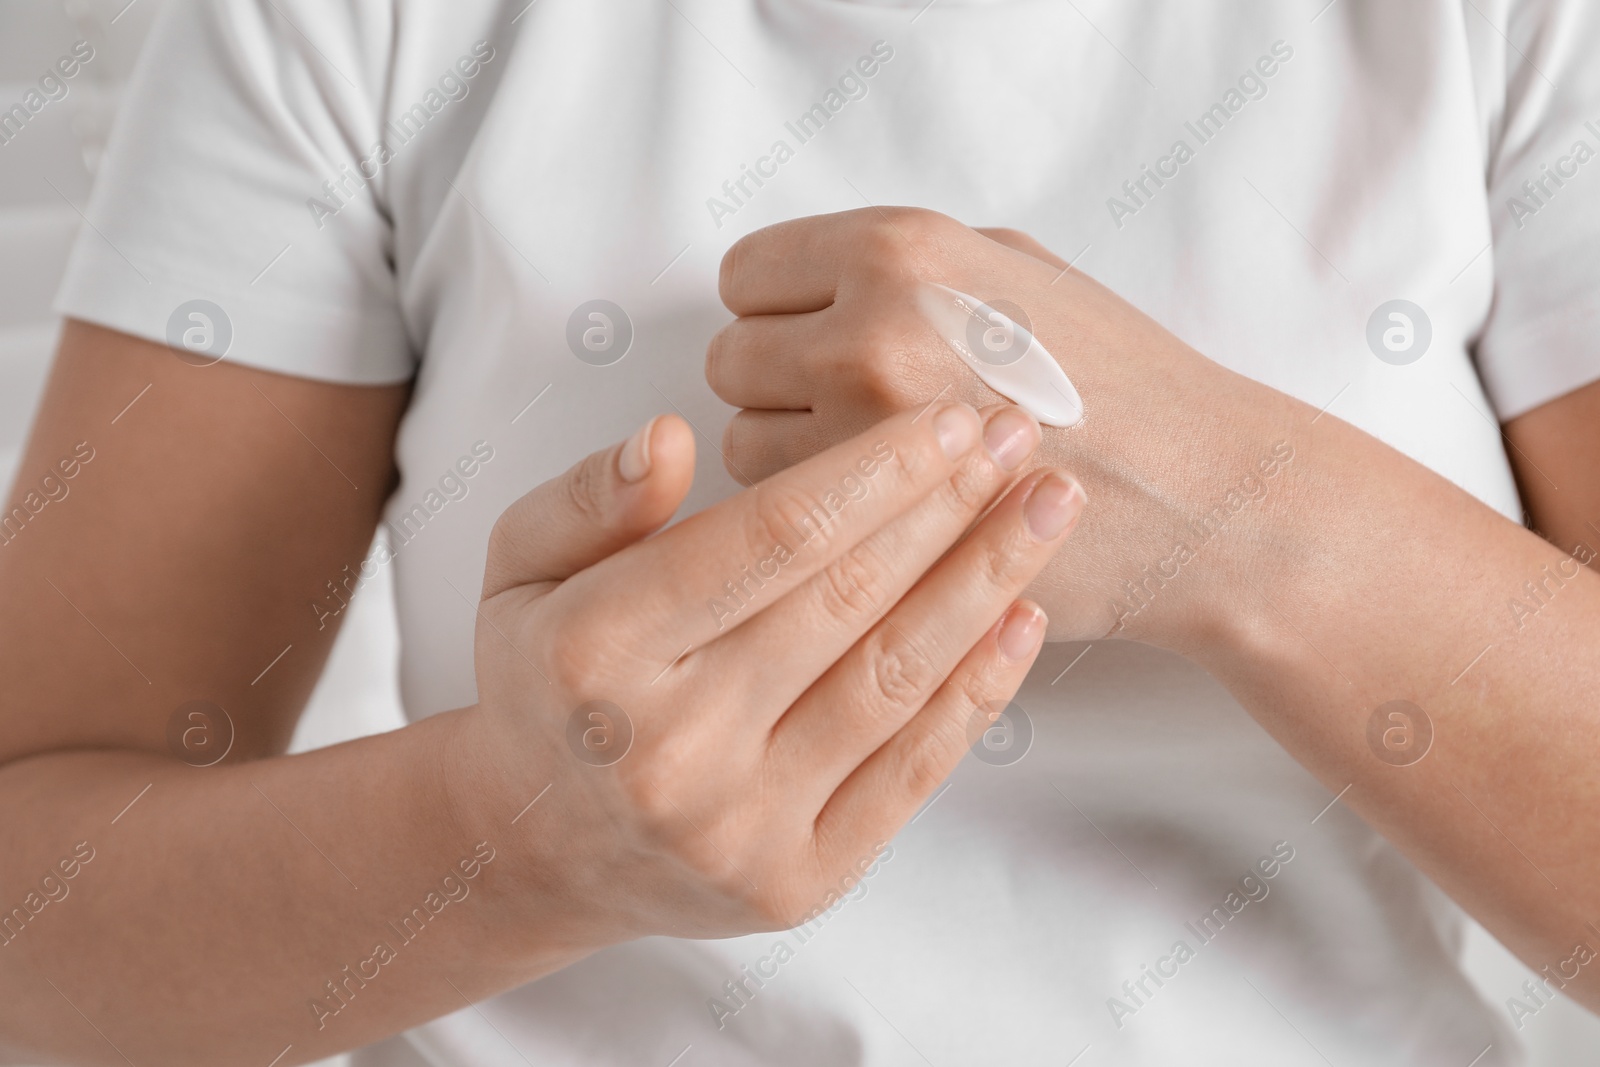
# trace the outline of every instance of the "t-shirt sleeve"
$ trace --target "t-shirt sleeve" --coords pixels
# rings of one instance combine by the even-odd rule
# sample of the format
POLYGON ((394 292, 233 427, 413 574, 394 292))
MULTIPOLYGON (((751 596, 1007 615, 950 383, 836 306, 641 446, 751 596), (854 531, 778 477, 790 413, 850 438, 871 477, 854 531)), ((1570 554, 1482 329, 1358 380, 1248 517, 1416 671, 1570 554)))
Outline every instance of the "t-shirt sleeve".
POLYGON ((394 33, 392 4, 359 0, 168 0, 132 80, 55 305, 65 315, 193 351, 200 362, 216 358, 328 381, 373 384, 407 380, 417 365, 399 305, 391 225, 383 204, 384 175, 369 162, 378 143, 394 33))
POLYGON ((1504 49, 1504 107, 1491 124, 1488 175, 1495 281, 1494 305, 1476 349, 1478 368, 1499 416, 1506 421, 1600 378, 1600 4, 1594 0, 1512 0, 1507 25, 1495 29, 1497 48, 1504 49))

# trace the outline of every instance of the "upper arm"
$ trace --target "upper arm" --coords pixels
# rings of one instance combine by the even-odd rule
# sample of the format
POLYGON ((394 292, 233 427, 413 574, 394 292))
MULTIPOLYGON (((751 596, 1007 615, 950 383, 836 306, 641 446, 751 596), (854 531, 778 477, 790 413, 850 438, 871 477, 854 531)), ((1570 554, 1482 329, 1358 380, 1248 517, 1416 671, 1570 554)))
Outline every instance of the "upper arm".
POLYGON ((1540 406, 1509 421, 1504 428, 1523 501, 1535 528, 1564 551, 1572 552, 1579 543, 1600 552, 1600 438, 1600 382, 1595 382, 1540 406))
POLYGON ((361 562, 394 479, 393 440, 409 387, 333 385, 224 363, 202 368, 184 363, 167 347, 79 322, 68 323, 0 528, 0 763, 56 749, 120 747, 164 752, 170 716, 188 700, 220 704, 234 724, 233 755, 246 758, 283 750, 331 645, 337 622, 320 625, 314 601, 337 605, 327 585, 361 562))

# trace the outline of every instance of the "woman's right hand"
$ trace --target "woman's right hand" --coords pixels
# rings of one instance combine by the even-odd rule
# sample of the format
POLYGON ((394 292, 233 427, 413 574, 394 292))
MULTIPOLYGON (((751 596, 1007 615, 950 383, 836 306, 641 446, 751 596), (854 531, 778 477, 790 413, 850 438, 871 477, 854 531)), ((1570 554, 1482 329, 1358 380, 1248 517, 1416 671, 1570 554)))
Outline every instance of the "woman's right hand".
POLYGON ((498 520, 491 538, 475 641, 479 700, 463 746, 472 771, 455 785, 468 819, 484 826, 517 817, 505 862, 526 892, 529 935, 580 951, 651 934, 711 938, 789 927, 808 918, 851 885, 968 750, 970 740, 1006 705, 1037 655, 1047 621, 1037 605, 1016 599, 1070 533, 1084 502, 1076 481, 1045 469, 1011 482, 1040 439, 1037 423, 1015 406, 985 411, 949 403, 898 416, 657 534, 685 498, 694 470, 694 440, 688 425, 671 415, 655 419, 625 444, 596 454, 515 502, 498 520))

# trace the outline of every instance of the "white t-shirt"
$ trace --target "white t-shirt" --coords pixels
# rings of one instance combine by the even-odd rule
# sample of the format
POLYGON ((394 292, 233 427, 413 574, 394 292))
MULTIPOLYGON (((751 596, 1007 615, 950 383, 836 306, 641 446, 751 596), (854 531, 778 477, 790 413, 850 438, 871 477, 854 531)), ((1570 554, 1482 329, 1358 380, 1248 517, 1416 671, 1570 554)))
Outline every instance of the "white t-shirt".
MULTIPOLYGON (((118 129, 59 303, 63 312, 149 338, 221 344, 238 363, 344 382, 418 381, 396 448, 403 479, 390 505, 407 714, 414 719, 474 701, 472 604, 491 522, 511 499, 673 406, 705 435, 691 509, 735 491, 713 447, 730 412, 702 381, 703 346, 728 315, 715 296, 718 259, 738 235, 781 219, 875 204, 912 204, 1030 232, 1219 361, 1365 428, 1513 517, 1520 509, 1495 424, 1600 377, 1600 160, 1600 11, 1588 0, 1117 4, 708 0, 178 0, 157 31, 118 129), (578 345, 597 298, 614 303, 610 350, 578 345), (469 480, 451 472, 476 447, 493 453, 469 480)), ((1501 1065, 1521 1062, 1505 1010, 1480 1001, 1457 969, 1460 916, 1428 882, 1271 741, 1218 684, 1184 661, 1139 645, 1049 646, 1018 698, 1035 737, 1021 760, 968 758, 856 893, 811 931, 709 942, 651 939, 622 946, 359 1055, 362 1065, 680 1064, 1310 1064, 1501 1065)))
POLYGON ((116 48, 108 48, 112 19, 123 4, 81 0, 71 4, 15 4, 0 10, 0 485, 9 485, 54 351, 61 321, 50 309, 80 220, 74 206, 87 199, 91 178, 121 86, 155 4, 142 4, 117 21, 116 48))

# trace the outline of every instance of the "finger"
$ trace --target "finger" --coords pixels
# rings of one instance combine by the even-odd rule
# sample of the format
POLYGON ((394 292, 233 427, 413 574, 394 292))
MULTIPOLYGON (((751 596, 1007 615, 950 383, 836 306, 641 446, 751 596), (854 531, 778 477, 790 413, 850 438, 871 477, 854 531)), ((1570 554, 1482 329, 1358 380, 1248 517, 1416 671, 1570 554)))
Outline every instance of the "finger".
POLYGON ((738 240, 723 257, 719 278, 719 295, 726 306, 738 316, 811 312, 823 309, 833 303, 843 266, 861 255, 860 244, 873 229, 863 226, 863 220, 892 219, 897 210, 868 208, 783 221, 756 231, 738 240))
POLYGON ((1007 228, 978 228, 977 232, 996 242, 1035 258, 1062 270, 1069 268, 1069 263, 1051 251, 1030 235, 1018 230, 1007 228))
POLYGON ((679 417, 668 414, 651 420, 625 442, 589 455, 565 473, 538 486, 513 503, 497 520, 490 537, 482 598, 487 599, 515 586, 563 580, 647 536, 671 518, 687 493, 693 477, 695 451, 692 431, 679 417))
POLYGON ((1020 601, 969 651, 949 679, 906 725, 849 774, 820 809, 814 832, 817 853, 829 864, 848 861, 859 852, 860 843, 889 839, 908 821, 971 748, 971 727, 981 707, 987 719, 1014 696, 1041 649, 1047 621, 1041 608, 1029 601, 1020 601))
POLYGON ((914 506, 952 476, 960 460, 978 443, 982 426, 975 411, 964 404, 943 403, 920 413, 903 413, 858 436, 689 518, 572 579, 561 590, 605 618, 631 618, 630 631, 645 636, 655 653, 675 644, 666 654, 670 660, 732 630, 769 607, 870 534, 914 506))
POLYGON ((708 345, 705 372, 706 380, 715 394, 725 402, 740 408, 780 410, 810 410, 817 380, 817 364, 828 349, 831 323, 826 310, 817 313, 790 315, 761 315, 736 319, 719 330, 708 345))
POLYGON ((790 769, 793 788, 819 790, 817 805, 869 755, 888 741, 935 695, 956 667, 1056 553, 1081 513, 1085 497, 1079 484, 1061 472, 1037 471, 1017 486, 974 531, 902 599, 777 722, 770 742, 775 766, 790 769))
POLYGON ((719 275, 719 295, 725 306, 737 316, 821 311, 832 303, 840 274, 827 215, 784 221, 746 235, 730 247, 721 261, 719 275))
POLYGON ((806 411, 741 410, 732 417, 724 431, 722 452, 726 470, 741 484, 753 484, 792 466, 797 462, 824 451, 833 442, 813 413, 806 411))
POLYGON ((829 564, 820 574, 794 591, 779 605, 751 621, 738 633, 705 650, 701 661, 709 672, 734 672, 766 648, 783 646, 796 633, 806 633, 805 655, 771 662, 759 681, 771 710, 768 727, 817 680, 817 664, 830 665, 843 656, 927 572, 1003 492, 1042 439, 1038 423, 1022 409, 1007 405, 986 410, 985 448, 974 450, 951 479, 917 506, 829 564))

